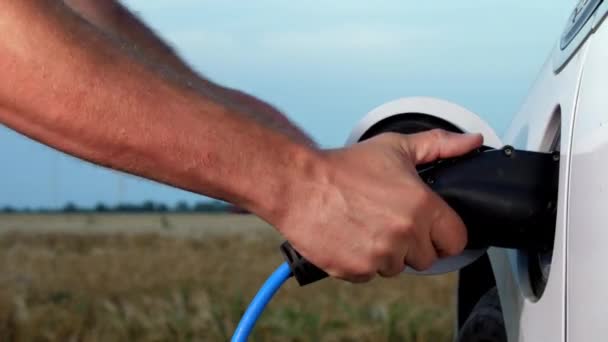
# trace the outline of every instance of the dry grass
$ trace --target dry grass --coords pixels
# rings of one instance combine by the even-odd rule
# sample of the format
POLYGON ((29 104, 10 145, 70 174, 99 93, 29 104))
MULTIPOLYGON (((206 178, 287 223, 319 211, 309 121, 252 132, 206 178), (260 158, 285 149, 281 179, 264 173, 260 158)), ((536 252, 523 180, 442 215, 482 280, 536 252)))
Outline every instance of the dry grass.
MULTIPOLYGON (((5 229, 0 241, 0 341, 224 341, 228 339, 246 305, 264 279, 281 261, 278 251, 278 236, 254 218, 222 216, 165 217, 173 223, 173 229, 181 233, 178 222, 197 222, 201 234, 170 234, 160 225, 160 230, 138 231, 133 234, 130 226, 117 227, 128 233, 106 233, 92 222, 79 233, 49 227, 68 220, 87 223, 87 218, 45 217, 23 219, 20 227, 16 217, 0 217, 5 229), (214 224, 232 226, 229 234, 204 234, 206 227, 214 224), (234 228, 238 224, 248 229, 234 228), (5 232, 17 229, 22 232, 5 232)), ((255 330, 254 341, 449 341, 452 336, 452 299, 454 278, 450 277, 402 277, 390 280, 379 279, 365 285, 352 285, 331 279, 302 289, 289 283, 271 304, 255 330)), ((136 220, 162 221, 159 215, 119 221, 131 224, 136 220)), ((118 220, 114 218, 95 217, 97 221, 118 220)))

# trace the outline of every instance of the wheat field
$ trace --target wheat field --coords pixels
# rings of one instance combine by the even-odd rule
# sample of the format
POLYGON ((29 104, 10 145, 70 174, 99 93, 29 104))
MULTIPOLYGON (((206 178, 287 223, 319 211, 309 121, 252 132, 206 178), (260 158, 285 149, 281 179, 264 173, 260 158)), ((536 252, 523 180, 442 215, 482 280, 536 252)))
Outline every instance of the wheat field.
MULTIPOLYGON (((253 216, 241 215, 114 215, 3 215, 0 220, 0 341, 227 341, 248 302, 269 273, 282 261, 278 248, 280 237, 266 224, 253 216)), ((332 279, 301 288, 291 282, 281 290, 257 325, 252 341, 446 341, 452 340, 454 276, 428 277, 401 276, 394 279, 377 279, 365 285, 354 285, 332 279)))

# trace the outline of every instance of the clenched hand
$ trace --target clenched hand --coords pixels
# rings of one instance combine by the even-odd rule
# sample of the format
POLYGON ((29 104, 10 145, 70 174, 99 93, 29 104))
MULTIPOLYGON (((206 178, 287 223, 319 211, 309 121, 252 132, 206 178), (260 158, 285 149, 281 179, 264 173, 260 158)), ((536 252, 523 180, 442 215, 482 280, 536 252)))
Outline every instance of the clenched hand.
POLYGON ((325 151, 323 156, 325 173, 315 184, 309 184, 289 196, 291 210, 287 210, 277 226, 281 232, 303 256, 332 276, 354 282, 368 281, 376 274, 387 277, 398 275, 407 265, 419 271, 429 268, 437 258, 459 254, 466 245, 467 235, 463 223, 456 213, 421 181, 416 170, 416 165, 431 162, 437 159, 455 157, 466 153, 480 146, 482 142, 482 136, 477 134, 457 134, 439 130, 409 135, 386 133, 347 148, 325 151))

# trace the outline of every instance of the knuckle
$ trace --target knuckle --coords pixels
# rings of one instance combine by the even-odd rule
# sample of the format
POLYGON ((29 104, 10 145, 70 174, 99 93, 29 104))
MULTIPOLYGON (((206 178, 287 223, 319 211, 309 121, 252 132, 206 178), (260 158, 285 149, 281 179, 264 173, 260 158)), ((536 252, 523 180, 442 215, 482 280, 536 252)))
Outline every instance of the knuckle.
POLYGON ((434 199, 434 195, 431 191, 426 188, 422 186, 417 186, 412 188, 410 194, 412 201, 413 210, 416 212, 425 212, 435 204, 434 199))
POLYGON ((393 277, 399 275, 404 270, 406 266, 402 258, 395 258, 392 262, 392 263, 391 267, 384 270, 383 271, 382 276, 385 277, 393 277))
POLYGON ((377 266, 375 261, 376 259, 368 253, 367 256, 360 255, 356 258, 350 258, 340 259, 341 261, 333 264, 336 266, 327 271, 332 277, 354 283, 361 283, 366 282, 374 278, 377 273, 377 266))
POLYGON ((423 271, 427 270, 432 266, 436 259, 428 257, 430 258, 425 258, 421 259, 416 262, 409 265, 412 268, 417 271, 423 271))
POLYGON ((447 256, 455 256, 461 254, 465 247, 467 242, 467 237, 465 233, 462 238, 458 239, 447 245, 444 249, 443 253, 447 256))
POLYGON ((408 238, 412 237, 415 233, 415 222, 414 222, 413 218, 408 216, 401 219, 401 221, 399 225, 395 226, 394 230, 395 234, 394 238, 398 239, 401 238, 408 238))
POLYGON ((330 275, 334 277, 341 279, 347 280, 353 282, 364 282, 374 277, 376 273, 376 269, 374 264, 368 260, 362 259, 357 260, 344 265, 330 275))
POLYGON ((357 279, 361 279, 364 275, 357 267, 344 267, 328 273, 333 277, 336 278, 353 282, 357 282, 357 279))
POLYGON ((409 188, 410 195, 413 201, 419 205, 423 205, 430 202, 432 199, 432 193, 425 187, 420 184, 415 184, 415 186, 412 186, 410 190, 409 188))
POLYGON ((354 277, 363 279, 367 278, 372 277, 376 274, 377 268, 375 264, 375 263, 370 260, 366 261, 363 261, 358 264, 353 270, 352 274, 354 277))
POLYGON ((387 257, 387 256, 391 255, 393 249, 392 242, 393 237, 391 236, 390 236, 386 238, 379 241, 375 243, 374 248, 372 252, 372 259, 377 260, 381 260, 387 257))
POLYGON ((436 128, 429 131, 430 136, 435 140, 441 140, 443 139, 447 136, 447 132, 445 130, 437 128, 436 128))
POLYGON ((414 218, 410 215, 401 215, 399 216, 392 217, 388 224, 385 224, 380 238, 374 243, 374 255, 378 257, 385 257, 393 253, 394 249, 402 242, 413 236, 415 232, 415 223, 414 218))
POLYGON ((375 276, 375 274, 370 274, 372 275, 368 275, 352 278, 349 280, 353 283, 365 283, 371 281, 375 276))

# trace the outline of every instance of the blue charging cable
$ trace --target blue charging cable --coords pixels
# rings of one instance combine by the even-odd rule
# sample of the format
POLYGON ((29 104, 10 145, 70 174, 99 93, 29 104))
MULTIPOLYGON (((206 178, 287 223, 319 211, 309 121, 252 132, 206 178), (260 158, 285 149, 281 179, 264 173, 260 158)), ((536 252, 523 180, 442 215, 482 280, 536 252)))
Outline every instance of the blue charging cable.
POLYGON ((232 342, 246 342, 254 326, 268 303, 279 289, 292 275, 292 274, 289 264, 286 262, 281 264, 265 282, 249 305, 245 313, 241 319, 231 339, 232 342))

